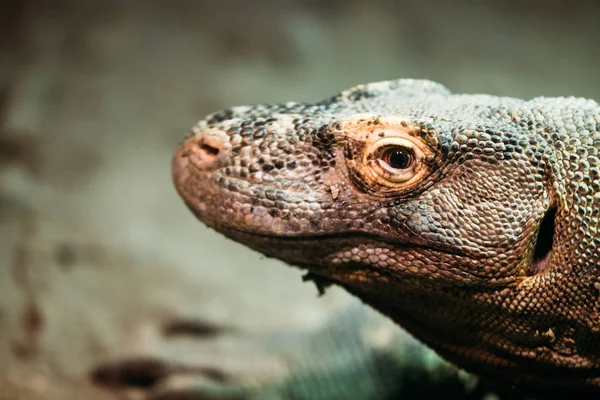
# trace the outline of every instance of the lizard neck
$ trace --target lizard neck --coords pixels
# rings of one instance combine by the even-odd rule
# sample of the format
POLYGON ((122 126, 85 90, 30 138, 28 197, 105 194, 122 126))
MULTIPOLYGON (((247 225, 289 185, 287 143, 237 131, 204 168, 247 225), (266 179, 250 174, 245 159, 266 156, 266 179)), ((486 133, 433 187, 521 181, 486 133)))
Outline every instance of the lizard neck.
MULTIPOLYGON (((600 333, 591 328, 582 320, 552 313, 542 314, 539 309, 511 307, 513 303, 519 299, 522 288, 516 287, 488 292, 451 291, 444 294, 444 306, 440 306, 440 293, 426 293, 422 290, 408 291, 392 302, 371 293, 349 290, 368 304, 389 317, 449 361, 471 372, 513 385, 532 387, 548 380, 548 373, 561 374, 561 384, 576 384, 580 386, 592 386, 600 384, 600 333)), ((561 299, 547 299, 550 304, 557 300, 559 305, 561 299)))

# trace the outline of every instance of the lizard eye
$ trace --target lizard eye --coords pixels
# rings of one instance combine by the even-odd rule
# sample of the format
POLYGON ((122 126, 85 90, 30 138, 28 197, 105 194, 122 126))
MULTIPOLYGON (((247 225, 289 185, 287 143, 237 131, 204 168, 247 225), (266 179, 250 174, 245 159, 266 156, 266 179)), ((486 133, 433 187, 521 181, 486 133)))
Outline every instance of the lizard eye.
POLYGON ((434 149, 427 143, 428 138, 421 129, 408 123, 399 117, 390 117, 387 121, 383 119, 377 119, 375 126, 368 124, 360 130, 351 125, 347 129, 348 140, 345 157, 351 179, 359 190, 371 195, 382 196, 390 194, 397 195, 409 192, 418 185, 435 169, 436 161, 434 149))
POLYGON ((402 172, 402 170, 407 170, 411 168, 414 162, 415 157, 411 149, 403 147, 398 146, 396 147, 390 147, 382 151, 379 157, 379 161, 382 165, 382 167, 387 169, 394 170, 398 170, 398 172, 402 172))
POLYGON ((366 147, 363 157, 361 175, 371 183, 386 188, 391 191, 406 190, 417 184, 429 173, 427 158, 431 152, 427 146, 417 138, 401 133, 396 133, 382 138, 378 138, 366 147))
POLYGON ((373 178, 378 182, 387 186, 396 187, 403 186, 414 181, 416 177, 421 176, 424 168, 423 163, 425 156, 422 150, 411 140, 407 140, 404 138, 390 138, 382 140, 373 147, 371 152, 372 156, 370 164, 373 178))

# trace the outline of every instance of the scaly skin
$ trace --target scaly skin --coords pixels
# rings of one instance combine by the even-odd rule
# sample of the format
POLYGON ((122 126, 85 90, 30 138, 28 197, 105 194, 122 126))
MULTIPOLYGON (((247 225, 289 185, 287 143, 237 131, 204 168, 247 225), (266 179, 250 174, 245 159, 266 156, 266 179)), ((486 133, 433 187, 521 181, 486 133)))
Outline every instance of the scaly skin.
POLYGON ((267 255, 308 270, 321 281, 338 284, 390 318, 453 363, 481 375, 529 387, 600 388, 600 235, 599 228, 600 200, 600 107, 595 101, 572 98, 539 98, 529 101, 483 95, 452 95, 444 86, 428 81, 401 80, 363 85, 316 104, 259 105, 233 108, 211 115, 199 123, 174 155, 173 174, 178 192, 198 218, 221 233, 267 255))

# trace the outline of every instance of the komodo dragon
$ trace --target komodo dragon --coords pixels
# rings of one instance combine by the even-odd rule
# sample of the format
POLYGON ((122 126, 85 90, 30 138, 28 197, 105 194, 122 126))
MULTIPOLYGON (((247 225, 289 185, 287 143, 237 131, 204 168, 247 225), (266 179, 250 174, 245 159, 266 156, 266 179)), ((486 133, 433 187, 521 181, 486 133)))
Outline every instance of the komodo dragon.
MULTIPOLYGON (((173 161, 174 184, 185 203, 200 220, 221 233, 260 252, 309 271, 308 277, 321 287, 338 284, 395 322, 450 362, 473 373, 542 397, 564 392, 576 396, 600 394, 600 108, 595 101, 578 98, 536 98, 530 101, 485 95, 452 95, 443 85, 423 80, 397 80, 361 85, 316 104, 293 103, 236 107, 215 113, 198 123, 176 152, 173 161)), ((383 398, 396 394, 409 346, 395 352, 401 330, 379 339, 356 333, 370 326, 386 326, 389 322, 355 306, 317 333, 268 340, 273 348, 299 347, 307 351, 287 356, 286 368, 302 370, 303 382, 290 375, 253 397, 247 393, 239 398, 383 398)), ((123 376, 124 365, 136 370, 151 369, 156 376, 176 374, 175 362, 167 357, 150 363, 117 363, 102 367, 95 376, 102 378, 123 376)), ((231 397, 208 396, 202 380, 155 388, 155 398, 237 398, 229 392, 231 397)))

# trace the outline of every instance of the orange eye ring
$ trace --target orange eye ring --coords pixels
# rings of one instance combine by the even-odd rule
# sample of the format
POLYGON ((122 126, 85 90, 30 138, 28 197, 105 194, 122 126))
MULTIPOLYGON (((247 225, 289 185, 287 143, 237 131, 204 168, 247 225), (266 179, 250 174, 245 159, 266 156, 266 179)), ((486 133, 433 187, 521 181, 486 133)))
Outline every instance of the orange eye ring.
POLYGON ((367 176, 375 183, 393 189, 402 189, 411 187, 422 179, 427 174, 428 169, 425 163, 426 156, 432 152, 425 144, 418 139, 409 135, 403 134, 398 135, 389 135, 373 142, 368 147, 364 155, 363 163, 366 167, 367 176))

